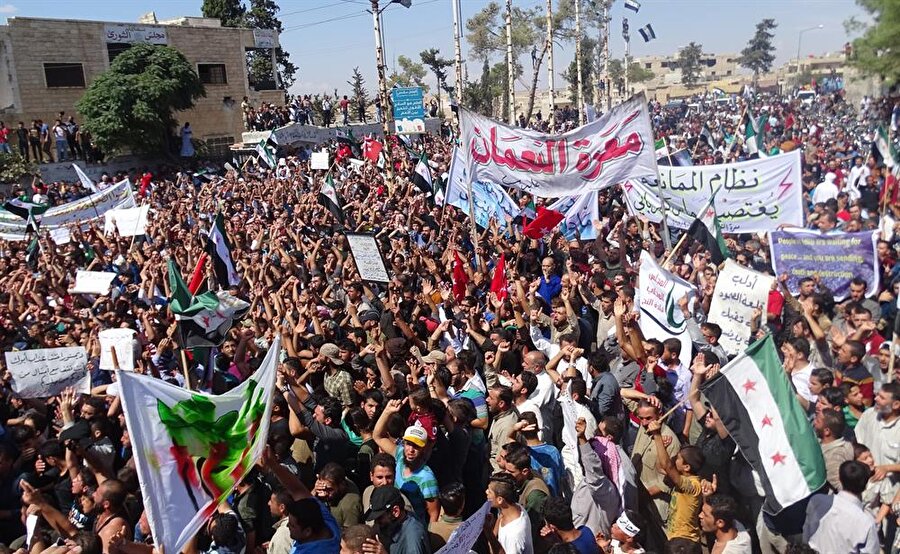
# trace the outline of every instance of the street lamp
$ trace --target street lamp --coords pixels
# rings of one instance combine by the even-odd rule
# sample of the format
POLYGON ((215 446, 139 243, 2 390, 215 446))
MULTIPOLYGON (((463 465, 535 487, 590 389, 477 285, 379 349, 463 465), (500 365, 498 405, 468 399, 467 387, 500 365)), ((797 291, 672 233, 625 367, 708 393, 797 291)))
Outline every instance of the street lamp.
POLYGON ((386 155, 387 184, 389 191, 393 188, 394 175, 391 145, 389 141, 389 123, 388 119, 390 110, 386 84, 383 43, 380 17, 382 12, 389 6, 395 3, 401 4, 408 9, 411 5, 411 0, 390 0, 383 8, 379 9, 379 0, 370 0, 371 8, 370 13, 372 13, 376 48, 376 58, 379 93, 381 108, 381 119, 386 155))
POLYGON ((798 36, 798 40, 797 55, 796 59, 797 67, 796 71, 798 76, 798 83, 799 85, 800 63, 801 46, 802 38, 803 34, 808 31, 816 30, 825 28, 823 24, 818 25, 813 27, 806 28, 799 31, 798 36))

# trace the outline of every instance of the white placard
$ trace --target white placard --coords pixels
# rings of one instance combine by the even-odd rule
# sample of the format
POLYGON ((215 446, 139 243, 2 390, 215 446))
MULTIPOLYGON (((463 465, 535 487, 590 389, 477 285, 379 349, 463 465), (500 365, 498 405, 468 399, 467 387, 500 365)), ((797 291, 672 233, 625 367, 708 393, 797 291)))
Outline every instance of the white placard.
POLYGON ((11 387, 21 398, 43 398, 57 395, 68 387, 72 387, 78 392, 86 394, 90 392, 90 378, 87 368, 87 355, 84 347, 66 347, 60 348, 28 350, 5 353, 7 369, 12 377, 11 387))
POLYGON ((329 170, 329 155, 328 151, 324 150, 323 151, 313 152, 310 159, 310 168, 314 170, 329 170))
POLYGON ((116 273, 112 272, 103 272, 78 270, 76 274, 75 286, 71 290, 72 293, 78 293, 97 294, 104 295, 109 293, 112 280, 116 277, 116 273))
POLYGON ((351 250, 352 255, 362 280, 387 283, 390 279, 383 259, 378 248, 377 243, 374 236, 365 234, 345 234, 351 250))
POLYGON ((71 242, 71 234, 69 229, 64 227, 58 227, 50 230, 50 237, 56 245, 62 245, 67 244, 71 242))
POLYGON ((483 506, 457 527, 450 536, 446 544, 434 554, 468 554, 483 531, 484 521, 486 516, 489 511, 491 506, 490 502, 486 501, 483 506))
POLYGON ((105 214, 106 220, 105 230, 108 234, 113 224, 121 237, 127 237, 145 234, 148 221, 149 211, 150 205, 145 205, 133 208, 111 210, 105 214))
POLYGON ((118 369, 133 371, 135 366, 133 343, 134 336, 136 332, 134 330, 125 328, 116 328, 102 331, 98 334, 101 350, 99 369, 112 370, 116 369, 113 362, 112 353, 112 349, 115 348, 118 365, 118 369))
POLYGON ((663 341, 669 338, 677 338, 681 343, 680 361, 687 367, 691 364, 691 341, 687 326, 687 322, 677 304, 680 299, 687 295, 689 299, 689 308, 692 309, 696 294, 694 287, 686 281, 663 269, 647 251, 641 251, 637 296, 634 302, 640 309, 639 327, 645 337, 656 338, 663 341))
POLYGON ((278 45, 277 34, 274 29, 253 29, 254 47, 262 49, 270 49, 274 48, 278 45))
POLYGON ((756 308, 761 309, 763 321, 765 321, 767 307, 768 295, 775 278, 744 267, 728 258, 717 280, 709 312, 709 321, 721 326, 722 332, 719 342, 728 355, 734 355, 744 351, 749 343, 751 334, 750 326, 752 319, 752 311, 756 308))

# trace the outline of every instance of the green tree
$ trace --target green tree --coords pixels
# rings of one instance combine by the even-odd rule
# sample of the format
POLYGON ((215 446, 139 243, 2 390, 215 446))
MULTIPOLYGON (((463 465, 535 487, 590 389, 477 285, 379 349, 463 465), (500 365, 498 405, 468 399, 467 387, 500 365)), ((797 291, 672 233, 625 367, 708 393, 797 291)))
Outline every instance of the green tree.
POLYGON ((438 105, 442 111, 441 89, 447 90, 447 83, 446 85, 447 73, 446 69, 455 63, 450 60, 440 57, 439 49, 433 48, 420 52, 420 58, 423 64, 430 69, 435 76, 438 85, 437 87, 438 105))
POLYGON ((240 0, 204 0, 201 9, 203 17, 219 19, 224 27, 244 27, 244 18, 246 13, 246 9, 240 0))
POLYGON ((699 82, 700 76, 700 64, 702 56, 702 45, 692 42, 680 50, 678 58, 678 66, 681 72, 681 83, 689 88, 694 86, 699 82))
POLYGON ((427 74, 427 71, 422 63, 418 63, 403 55, 397 57, 397 63, 400 68, 400 72, 393 71, 388 78, 388 88, 395 86, 409 87, 416 86, 421 87, 424 93, 428 92, 429 88, 424 80, 427 74))
POLYGON ((854 18, 845 23, 846 31, 854 33, 859 32, 863 35, 853 41, 853 52, 850 63, 866 74, 878 76, 884 80, 886 85, 892 85, 900 81, 900 4, 895 0, 857 0, 858 4, 870 14, 871 24, 862 23, 854 18))
POLYGON ((18 155, 18 153, 0 153, 0 183, 18 183, 21 177, 28 175, 38 175, 39 173, 37 164, 18 155))
MULTIPOLYGON (((548 43, 546 39, 546 22, 544 9, 540 7, 526 8, 512 7, 512 40, 515 78, 519 76, 517 71, 519 57, 524 53, 530 53, 532 61, 532 72, 528 104, 525 111, 526 119, 530 120, 533 110, 536 91, 542 65, 548 51, 548 43)), ((466 22, 467 33, 466 37, 472 58, 481 60, 494 58, 506 59, 505 9, 496 2, 491 2, 466 22)), ((572 24, 574 12, 574 0, 561 0, 557 3, 553 18, 554 37, 557 42, 564 42, 573 40, 572 24)))
MULTIPOLYGON (((583 36, 581 41, 582 61, 582 94, 586 104, 594 104, 594 86, 593 77, 595 73, 595 58, 592 54, 597 45, 597 41, 587 36, 583 36)), ((577 90, 577 62, 574 58, 565 70, 561 75, 569 85, 569 90, 571 98, 574 102, 577 98, 576 94, 577 90)))
POLYGON ((366 91, 364 78, 360 72, 358 67, 354 67, 352 78, 346 82, 351 87, 352 101, 355 106, 368 106, 368 92, 366 91))
MULTIPOLYGON (((495 98, 502 94, 506 87, 501 83, 496 81, 496 73, 493 75, 488 59, 483 59, 482 72, 480 79, 475 82, 468 82, 463 92, 463 102, 466 107, 486 116, 493 116, 493 103, 495 98)), ((506 73, 504 64, 502 71, 503 75, 506 73)))
POLYGON ((96 143, 108 153, 130 150, 136 153, 157 154, 170 152, 170 138, 177 124, 174 113, 192 108, 196 99, 205 96, 205 90, 192 64, 177 50, 170 47, 145 44, 135 44, 114 59, 109 69, 96 78, 76 105, 76 109, 84 118, 83 127, 91 132, 96 143))
MULTIPOLYGON (((250 7, 245 16, 245 27, 253 29, 273 29, 279 33, 283 31, 283 26, 277 15, 280 9, 274 0, 250 0, 250 7)), ((267 50, 250 50, 248 54, 248 70, 251 82, 261 82, 270 80, 272 75, 272 65, 271 52, 267 50)), ((290 60, 290 55, 280 47, 276 51, 276 59, 278 67, 278 75, 283 89, 287 90, 295 81, 295 76, 297 68, 290 60)))
POLYGON ((743 67, 752 71, 754 75, 754 83, 758 78, 759 74, 769 72, 775 59, 775 48, 772 43, 774 36, 773 31, 778 27, 774 19, 766 18, 756 25, 756 32, 747 45, 741 52, 741 56, 738 63, 743 67))
MULTIPOLYGON (((628 78, 630 84, 645 82, 653 79, 655 75, 651 70, 644 68, 639 62, 632 62, 629 66, 628 78)), ((624 74, 623 61, 620 59, 611 59, 609 63, 609 76, 611 83, 613 89, 624 87, 624 74)))

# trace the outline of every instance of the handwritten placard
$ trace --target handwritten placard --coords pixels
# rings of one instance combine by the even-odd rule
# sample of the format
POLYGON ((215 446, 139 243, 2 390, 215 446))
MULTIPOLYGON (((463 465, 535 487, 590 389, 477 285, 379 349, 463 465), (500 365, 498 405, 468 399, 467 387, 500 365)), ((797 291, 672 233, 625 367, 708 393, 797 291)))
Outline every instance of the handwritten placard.
POLYGON ((49 233, 52 241, 57 245, 61 245, 68 244, 71 240, 71 234, 69 229, 65 227, 60 227, 51 229, 49 233))
POLYGON ((99 368, 106 370, 112 370, 116 369, 112 356, 112 350, 115 349, 118 365, 118 369, 133 371, 135 366, 133 342, 135 330, 124 328, 102 330, 98 335, 101 348, 101 352, 99 368))
POLYGON ((801 226, 803 222, 802 179, 799 150, 792 152, 756 160, 720 165, 659 167, 659 178, 631 179, 623 183, 624 198, 631 213, 644 216, 653 223, 660 223, 663 213, 660 198, 665 200, 667 221, 670 226, 687 229, 708 204, 713 192, 721 188, 715 199, 715 210, 723 233, 768 232, 785 225, 801 226))
POLYGON ((640 311, 639 326, 644 336, 663 340, 676 337, 682 344, 680 359, 685 366, 689 366, 691 361, 691 341, 686 321, 676 302, 688 295, 691 310, 695 300, 696 292, 693 286, 688 282, 663 269, 647 251, 641 251, 637 296, 634 301, 640 311))
POLYGON ((751 335, 752 311, 757 308, 761 310, 763 321, 765 317, 769 292, 774 282, 774 277, 743 267, 729 258, 717 280, 709 312, 709 321, 720 326, 723 332, 718 342, 729 355, 735 355, 747 348, 751 335))
POLYGON ((150 205, 144 205, 139 207, 111 210, 104 214, 106 219, 105 224, 105 230, 108 235, 113 227, 117 230, 120 236, 125 237, 140 235, 144 235, 148 223, 149 211, 150 205))
POLYGON ((451 534, 446 544, 434 554, 468 554, 483 531, 484 522, 485 518, 491 507, 491 502, 485 502, 484 505, 458 526, 451 534))
POLYGON ((74 293, 99 294, 104 295, 109 293, 111 282, 116 277, 116 273, 112 272, 98 272, 94 271, 78 270, 76 274, 75 286, 70 291, 74 293))
POLYGON ((60 348, 28 350, 5 353, 6 365, 12 379, 11 384, 13 391, 23 398, 43 398, 57 395, 68 387, 73 387, 77 392, 90 393, 90 378, 87 368, 87 355, 84 347, 65 347, 60 348))
POLYGON ((314 170, 329 170, 329 154, 327 150, 321 150, 323 151, 313 152, 310 159, 310 168, 314 170))
POLYGON ((362 280, 366 281, 381 282, 385 283, 390 281, 388 273, 383 259, 379 250, 374 236, 365 234, 351 234, 349 233, 345 235, 351 250, 352 255, 362 280))

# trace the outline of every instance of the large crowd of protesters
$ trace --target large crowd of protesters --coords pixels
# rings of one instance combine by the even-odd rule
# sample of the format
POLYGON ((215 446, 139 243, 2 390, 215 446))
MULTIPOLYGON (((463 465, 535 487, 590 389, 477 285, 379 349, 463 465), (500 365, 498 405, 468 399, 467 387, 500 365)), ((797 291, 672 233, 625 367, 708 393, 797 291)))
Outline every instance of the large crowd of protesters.
MULTIPOLYGON (((71 228, 71 242, 59 246, 41 232, 38 255, 28 256, 28 241, 0 242, 0 345, 3 351, 82 345, 88 352, 91 395, 68 392, 51 398, 21 398, 10 388, 10 377, 0 357, 0 539, 7 553, 149 553, 154 548, 135 469, 134 452, 110 371, 99 369, 99 331, 120 327, 135 329, 136 371, 197 390, 220 394, 250 377, 279 335, 282 346, 267 451, 184 552, 430 554, 487 501, 491 507, 474 551, 493 554, 596 553, 896 552, 900 500, 900 365, 891 346, 900 282, 900 205, 887 173, 870 151, 876 125, 896 126, 899 109, 888 97, 852 105, 836 92, 806 103, 789 96, 755 94, 754 110, 768 115, 766 151, 772 153, 801 149, 807 226, 843 230, 878 229, 879 289, 867 298, 867 282, 853 282, 847 299, 839 303, 816 276, 804 279, 793 297, 778 275, 765 313, 756 313, 754 341, 770 333, 824 455, 828 483, 813 496, 774 516, 763 511, 764 492, 754 472, 699 389, 729 361, 718 341, 722 330, 706 318, 719 269, 700 246, 687 243, 672 270, 697 286, 695 309, 678 304, 695 326, 690 365, 681 364, 681 342, 641 334, 635 310, 635 289, 642 250, 662 261, 668 257, 657 225, 628 214, 618 188, 600 191, 597 240, 567 240, 556 231, 539 240, 525 237, 518 217, 502 228, 496 221, 473 236, 465 212, 439 205, 412 184, 415 151, 424 150, 436 176, 448 172, 453 139, 424 135, 411 148, 394 139, 388 145, 396 177, 392 184, 375 162, 353 165, 345 158, 331 172, 344 205, 344 226, 318 200, 325 173, 288 154, 283 172, 249 163, 243 170, 197 175, 193 166, 155 168, 144 193, 152 211, 146 233, 136 239, 103 233, 101 221, 71 228), (168 258, 186 271, 198 265, 215 212, 222 212, 241 284, 229 290, 252 305, 218 348, 183 357, 169 303, 168 258), (391 278, 386 285, 360 280, 344 230, 374 233, 391 278), (109 295, 71 293, 77 269, 116 272, 109 295), (508 297, 491 293, 491 277, 501 255, 505 258, 508 297), (579 419, 567 427, 559 405, 565 396, 574 401, 579 419), (465 290, 454 295, 454 256, 464 260, 465 290)), ((696 165, 746 160, 741 116, 746 97, 719 103, 701 98, 681 104, 649 104, 655 131, 673 150, 688 149, 696 165), (698 139, 705 126, 712 130, 714 146, 698 139)), ((244 108, 249 129, 266 129, 291 121, 311 123, 308 97, 284 107, 244 108)), ((731 257, 740 265, 772 273, 766 236, 725 235, 731 257)), ((57 205, 88 194, 78 183, 39 183, 17 193, 57 205)), ((510 190, 522 207, 550 202, 510 190)), ((225 288, 208 266, 205 289, 225 288)), ((575 124, 560 113, 559 126, 575 124)))

